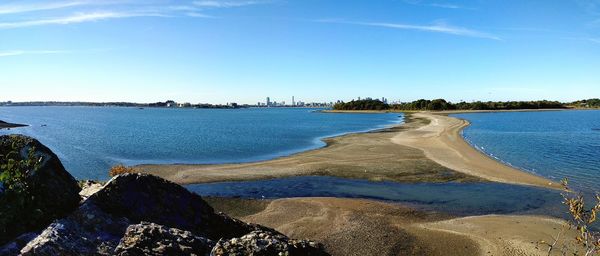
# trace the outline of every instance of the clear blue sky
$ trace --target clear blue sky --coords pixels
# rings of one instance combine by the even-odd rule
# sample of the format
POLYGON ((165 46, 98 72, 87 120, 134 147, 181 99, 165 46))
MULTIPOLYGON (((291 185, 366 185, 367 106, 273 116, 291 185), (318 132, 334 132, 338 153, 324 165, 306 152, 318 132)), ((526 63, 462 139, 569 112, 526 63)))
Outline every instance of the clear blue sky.
POLYGON ((66 0, 60 1, 4 1, 0 2, 0 101, 58 100, 63 101, 123 101, 152 102, 170 99, 182 102, 224 103, 228 102, 255 103, 269 96, 274 100, 320 101, 348 100, 358 97, 386 97, 392 100, 408 101, 423 98, 445 98, 451 100, 522 100, 549 99, 566 101, 600 96, 600 0, 555 0, 533 1, 482 0, 478 1, 422 0, 260 0, 135 1, 66 0))

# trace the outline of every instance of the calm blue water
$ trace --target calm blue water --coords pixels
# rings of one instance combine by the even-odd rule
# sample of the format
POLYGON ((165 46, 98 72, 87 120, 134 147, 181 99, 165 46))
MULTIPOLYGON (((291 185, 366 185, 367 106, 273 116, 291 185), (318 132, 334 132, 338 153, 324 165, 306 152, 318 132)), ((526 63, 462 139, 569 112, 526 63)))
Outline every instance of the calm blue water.
POLYGON ((203 196, 213 196, 253 198, 322 197, 366 198, 404 203, 417 208, 438 211, 456 215, 500 214, 516 213, 539 214, 553 215, 559 217, 566 209, 559 204, 562 200, 559 192, 538 188, 497 183, 437 183, 401 184, 393 182, 376 182, 328 177, 309 176, 245 182, 228 182, 188 185, 188 189, 203 196))
POLYGON ((49 147, 58 155, 69 172, 78 179, 106 179, 109 167, 121 163, 128 165, 147 163, 223 163, 256 161, 274 158, 324 146, 321 138, 345 133, 366 131, 400 122, 399 114, 331 114, 315 112, 311 109, 204 109, 122 108, 100 107, 0 107, 0 120, 17 123, 29 124, 29 127, 6 130, 0 130, 0 134, 17 133, 28 135, 36 138, 49 147))
POLYGON ((511 165, 559 181, 567 176, 575 187, 585 192, 600 191, 600 110, 582 110, 579 111, 523 112, 484 113, 474 113, 451 115, 471 121, 471 125, 464 130, 463 135, 472 145, 492 156, 511 165))

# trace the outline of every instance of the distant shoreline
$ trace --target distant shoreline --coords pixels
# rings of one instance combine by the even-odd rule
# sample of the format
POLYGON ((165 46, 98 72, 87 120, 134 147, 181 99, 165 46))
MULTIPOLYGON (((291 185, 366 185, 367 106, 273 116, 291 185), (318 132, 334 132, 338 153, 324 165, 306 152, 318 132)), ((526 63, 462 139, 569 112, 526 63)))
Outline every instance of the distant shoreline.
POLYGON ((553 111, 562 111, 585 110, 600 110, 599 108, 554 108, 552 109, 522 109, 500 110, 454 110, 432 111, 410 110, 323 110, 320 112, 327 113, 419 113, 426 112, 434 114, 443 115, 455 114, 468 113, 493 113, 500 112, 498 113, 507 112, 530 112, 553 111))

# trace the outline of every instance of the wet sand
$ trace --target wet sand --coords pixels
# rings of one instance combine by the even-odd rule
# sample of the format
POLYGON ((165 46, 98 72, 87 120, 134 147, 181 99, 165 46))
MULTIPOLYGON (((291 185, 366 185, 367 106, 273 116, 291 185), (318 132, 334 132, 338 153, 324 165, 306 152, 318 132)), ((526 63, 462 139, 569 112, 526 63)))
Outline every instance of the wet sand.
POLYGON ((463 140, 460 131, 469 124, 466 120, 430 113, 411 113, 406 115, 405 123, 392 128, 374 132, 347 135, 326 139, 326 147, 272 160, 252 163, 212 165, 140 165, 136 167, 139 171, 154 174, 181 184, 268 179, 295 176, 318 175, 371 180, 377 181, 414 182, 467 182, 483 180, 560 189, 560 185, 547 179, 505 165, 476 150, 463 140))
MULTIPOLYGON (((213 207, 245 221, 257 223, 274 228, 292 237, 312 239, 322 242, 331 255, 547 255, 547 247, 538 244, 540 240, 549 241, 563 228, 564 222, 553 218, 537 216, 514 216, 492 215, 458 218, 437 213, 417 211, 401 205, 361 199, 319 198, 302 198, 280 199, 271 201, 221 198, 213 198, 208 200, 213 207), (245 206, 254 210, 249 212, 233 205, 245 206)), ((573 234, 563 236, 572 239, 573 234)))
POLYGON ((460 134, 462 130, 469 125, 468 121, 444 115, 432 113, 414 113, 413 116, 430 120, 429 124, 397 134, 392 139, 393 142, 398 144, 417 148, 423 151, 428 158, 450 169, 491 181, 515 184, 528 185, 561 189, 560 184, 539 176, 519 170, 515 168, 508 166, 488 156, 474 148, 465 141, 460 134))
POLYGON ((326 139, 326 147, 272 160, 252 163, 212 165, 141 165, 135 167, 140 171, 160 176, 180 184, 188 184, 227 181, 257 180, 306 175, 317 175, 359 179, 365 179, 373 181, 418 182, 446 182, 450 181, 461 182, 481 181, 484 179, 452 170, 437 163, 426 157, 422 150, 394 143, 391 139, 403 132, 427 125, 429 121, 424 118, 416 118, 408 116, 405 124, 375 132, 352 134, 326 139))

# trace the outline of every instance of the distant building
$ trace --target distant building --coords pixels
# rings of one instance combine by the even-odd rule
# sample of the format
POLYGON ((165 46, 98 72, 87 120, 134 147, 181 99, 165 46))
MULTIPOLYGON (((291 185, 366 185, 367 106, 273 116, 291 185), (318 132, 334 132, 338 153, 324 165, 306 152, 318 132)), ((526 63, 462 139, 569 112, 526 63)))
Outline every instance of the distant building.
POLYGON ((266 103, 267 107, 270 107, 271 105, 270 97, 267 97, 266 99, 266 103))
POLYGON ((295 106, 295 99, 293 95, 292 98, 292 106, 295 106))

